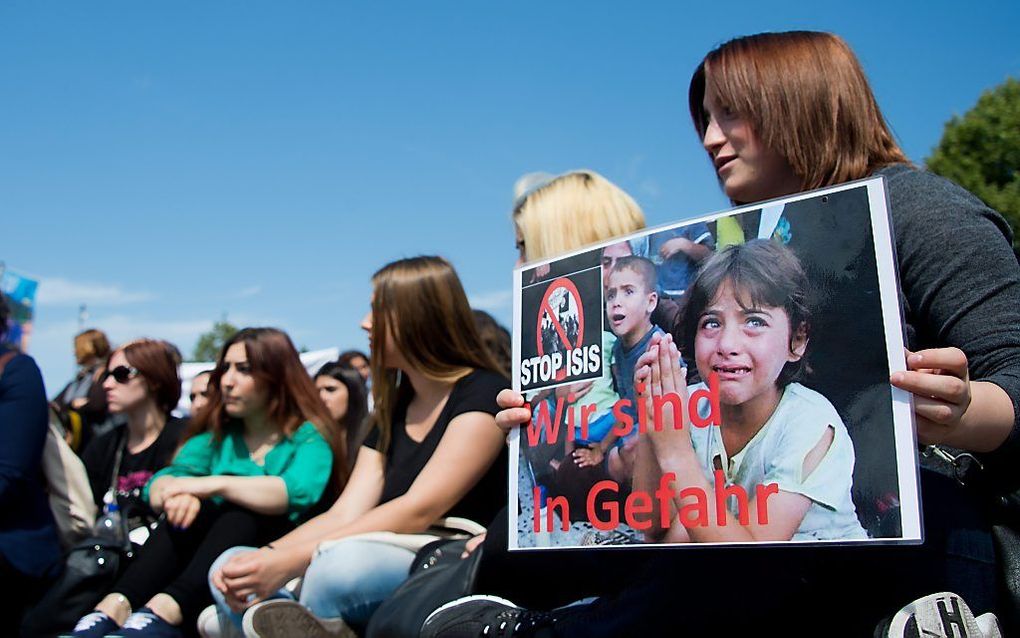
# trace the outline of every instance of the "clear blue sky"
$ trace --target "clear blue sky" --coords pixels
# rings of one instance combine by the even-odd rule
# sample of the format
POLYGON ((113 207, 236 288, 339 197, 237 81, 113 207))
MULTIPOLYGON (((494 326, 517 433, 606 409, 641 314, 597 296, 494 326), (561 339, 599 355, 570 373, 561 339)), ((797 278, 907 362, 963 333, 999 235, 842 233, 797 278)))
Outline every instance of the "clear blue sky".
POLYGON ((946 119, 969 108, 982 91, 1020 72, 1020 2, 965 4, 956 2, 754 3, 687 3, 551 2, 479 3, 203 2, 3 2, 0 7, 0 257, 11 269, 41 278, 32 353, 40 361, 51 394, 73 374, 71 343, 80 302, 89 304, 89 325, 105 329, 116 342, 142 335, 169 338, 189 354, 198 335, 225 312, 235 324, 276 324, 307 348, 365 346, 358 323, 368 306, 370 275, 391 259, 422 253, 440 253, 455 263, 474 302, 509 321, 513 238, 508 217, 512 182, 523 172, 588 167, 601 172, 636 196, 653 225, 727 207, 685 114, 689 74, 707 50, 730 37, 764 30, 823 29, 842 34, 860 55, 888 119, 910 157, 921 162, 939 138, 946 119))

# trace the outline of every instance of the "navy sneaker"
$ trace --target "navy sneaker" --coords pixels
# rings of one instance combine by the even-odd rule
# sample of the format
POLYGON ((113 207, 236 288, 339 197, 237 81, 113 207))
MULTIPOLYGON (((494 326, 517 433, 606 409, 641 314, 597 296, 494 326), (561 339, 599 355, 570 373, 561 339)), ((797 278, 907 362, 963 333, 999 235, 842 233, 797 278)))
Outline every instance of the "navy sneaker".
POLYGON ((150 608, 144 607, 131 614, 120 629, 109 634, 109 638, 184 638, 180 627, 172 625, 157 615, 150 608))
POLYGON ((106 635, 119 629, 119 627, 115 621, 105 613, 98 611, 93 611, 80 619, 76 624, 72 632, 68 634, 62 634, 60 638, 104 638, 106 635))
POLYGON ((551 613, 533 611, 521 608, 507 600, 492 596, 477 595, 463 598, 447 603, 430 614, 425 621, 419 638, 489 638, 534 637, 540 629, 550 629, 555 620, 551 613))

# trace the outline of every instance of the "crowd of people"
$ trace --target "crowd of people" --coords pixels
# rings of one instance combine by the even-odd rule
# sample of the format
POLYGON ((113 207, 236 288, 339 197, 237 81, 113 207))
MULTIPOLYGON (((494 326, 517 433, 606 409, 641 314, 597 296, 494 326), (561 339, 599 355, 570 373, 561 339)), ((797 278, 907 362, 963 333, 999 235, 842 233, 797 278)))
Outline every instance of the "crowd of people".
MULTIPOLYGON (((102 636, 407 636, 882 635, 938 635, 992 636, 1015 618, 1018 602, 1000 583, 1010 549, 993 541, 994 502, 1020 486, 1014 469, 1020 437, 1020 277, 1007 223, 971 194, 910 164, 890 133, 854 53, 836 35, 792 31, 735 38, 708 53, 689 81, 690 117, 725 194, 735 204, 748 204, 873 176, 886 178, 907 342, 907 371, 892 375, 888 383, 914 395, 925 539, 919 546, 651 549, 636 552, 508 552, 506 435, 533 419, 529 403, 510 388, 510 334, 485 314, 472 310, 454 268, 441 257, 409 257, 383 266, 372 278, 371 310, 363 320, 371 353, 349 352, 309 376, 287 334, 272 328, 243 328, 223 345, 213 369, 192 379, 187 419, 172 416, 182 391, 178 348, 160 339, 136 339, 113 348, 100 330, 85 331, 74 339, 80 373, 48 403, 33 359, 7 348, 0 355, 0 574, 19 586, 3 600, 0 634, 102 636), (454 560, 478 559, 469 597, 410 597, 412 624, 401 632, 379 633, 372 617, 418 571, 418 552, 453 536, 473 536, 454 560), (98 525, 87 534, 70 534, 39 475, 52 434, 80 455, 98 525), (59 582, 75 577, 69 558, 82 539, 115 537, 123 531, 123 564, 93 596, 52 601, 59 582), (981 486, 960 485, 958 460, 965 456, 980 462, 981 486), (47 608, 75 610, 67 627, 47 608)), ((824 485, 784 481, 776 516, 768 526, 663 526, 648 533, 675 542, 765 540, 864 536, 848 489, 854 451, 835 407, 807 387, 805 359, 810 326, 801 267, 781 240, 740 238, 743 229, 694 225, 644 244, 610 243, 600 252, 607 318, 601 352, 615 395, 575 386, 596 407, 588 437, 560 450, 529 449, 538 479, 562 486, 589 469, 638 485, 672 471, 679 486, 704 483, 698 456, 733 455, 763 443, 756 435, 779 413, 785 441, 800 441, 783 470, 807 478, 820 466, 839 468, 824 485), (753 352, 762 370, 751 395, 724 394, 722 437, 611 434, 613 402, 698 384, 679 364, 688 358, 703 378, 720 359, 755 348, 731 328, 764 319, 746 317, 750 305, 776 320, 769 349, 753 352)), ((531 177, 518 182, 511 217, 522 266, 642 230, 646 217, 632 196, 592 170, 531 177)))

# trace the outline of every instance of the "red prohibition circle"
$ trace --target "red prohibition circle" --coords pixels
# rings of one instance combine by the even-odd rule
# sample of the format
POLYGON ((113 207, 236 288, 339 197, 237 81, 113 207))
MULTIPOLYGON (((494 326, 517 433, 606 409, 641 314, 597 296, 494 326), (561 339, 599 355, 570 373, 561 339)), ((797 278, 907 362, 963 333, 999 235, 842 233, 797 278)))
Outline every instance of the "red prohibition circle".
MULTIPOLYGON (((542 340, 542 319, 544 314, 548 313, 561 342, 569 350, 582 345, 584 336, 584 314, 582 300, 577 287, 569 278, 561 277, 550 283, 544 295, 537 314, 536 337, 537 351, 540 356, 545 355, 542 340), (573 294, 577 304, 578 325, 577 344, 571 344, 565 330, 559 323, 550 306, 550 299, 553 292, 560 288, 565 288, 569 294, 573 294)), ((556 381, 563 380, 566 376, 565 368, 556 373, 556 381)))

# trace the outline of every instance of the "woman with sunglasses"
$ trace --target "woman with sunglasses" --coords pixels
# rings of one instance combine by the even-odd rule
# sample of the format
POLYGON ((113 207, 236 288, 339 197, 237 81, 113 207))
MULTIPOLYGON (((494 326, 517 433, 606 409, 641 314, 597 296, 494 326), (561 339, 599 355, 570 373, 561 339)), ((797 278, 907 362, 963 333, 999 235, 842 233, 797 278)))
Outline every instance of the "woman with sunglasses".
MULTIPOLYGON (((332 476, 335 488, 341 488, 346 477, 342 440, 334 439, 333 425, 288 336, 273 328, 246 328, 226 342, 210 382, 210 402, 193 423, 195 435, 185 443, 170 466, 154 475, 141 493, 164 517, 111 593, 77 624, 73 636, 90 637, 115 633, 126 638, 180 636, 183 622, 193 627, 199 611, 211 601, 206 581, 209 566, 223 550, 239 544, 262 544, 293 527, 322 496, 332 476)), ((138 374, 132 369, 118 370, 116 364, 129 362, 118 358, 110 360, 118 377, 130 383, 138 374)))
MULTIPOLYGON (((140 493, 154 473, 168 464, 178 446, 185 427, 185 421, 169 415, 180 399, 181 383, 172 351, 165 341, 140 338, 121 346, 110 355, 102 383, 109 412, 125 416, 127 423, 97 437, 89 443, 82 456, 96 504, 100 509, 109 504, 117 504, 130 530, 145 527, 156 519, 155 513, 140 493), (116 470, 116 491, 111 490, 116 470)), ((144 539, 134 536, 140 542, 144 539)))

